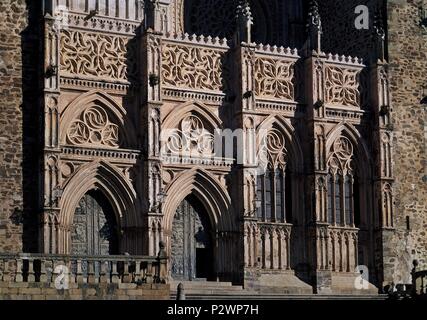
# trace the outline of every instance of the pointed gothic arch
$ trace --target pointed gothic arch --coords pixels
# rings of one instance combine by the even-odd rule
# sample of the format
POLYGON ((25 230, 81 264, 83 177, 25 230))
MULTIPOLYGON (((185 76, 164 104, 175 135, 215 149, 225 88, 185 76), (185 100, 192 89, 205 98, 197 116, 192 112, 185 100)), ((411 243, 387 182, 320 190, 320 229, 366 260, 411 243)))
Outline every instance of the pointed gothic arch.
POLYGON ((354 147, 355 153, 355 159, 356 163, 361 175, 363 175, 364 179, 367 179, 372 176, 372 158, 369 153, 367 145, 365 141, 358 130, 352 125, 348 123, 341 122, 332 129, 329 133, 326 138, 326 152, 328 156, 335 141, 340 137, 345 137, 350 140, 354 147))
POLYGON ((164 119, 162 125, 163 128, 168 129, 176 128, 179 124, 186 116, 191 115, 195 115, 202 119, 202 120, 207 127, 212 130, 222 127, 222 123, 221 119, 212 112, 209 107, 204 104, 200 102, 190 101, 185 103, 177 105, 164 119))
POLYGON ((302 148, 300 141, 295 129, 292 125, 289 120, 281 116, 271 115, 260 124, 257 129, 257 145, 260 146, 263 138, 267 135, 270 130, 275 129, 284 137, 286 146, 288 153, 288 161, 294 172, 302 172, 303 168, 304 160, 302 148))
MULTIPOLYGON (((134 126, 130 116, 125 108, 107 93, 100 90, 92 90, 78 96, 61 111, 60 120, 60 140, 63 145, 68 143, 77 144, 84 146, 89 146, 94 142, 88 137, 90 129, 94 126, 98 129, 103 127, 100 131, 107 132, 107 137, 113 142, 104 144, 111 147, 130 148, 137 146, 134 126), (71 142, 69 135, 70 127, 75 122, 80 122, 86 129, 80 129, 74 131, 80 131, 80 136, 82 131, 87 131, 84 138, 79 138, 79 142, 71 142)), ((90 132, 97 135, 97 139, 102 139, 96 132, 90 132)))
POLYGON ((121 240, 121 245, 122 250, 137 251, 140 246, 136 243, 136 239, 130 239, 131 235, 124 232, 128 229, 137 228, 142 228, 142 223, 141 218, 138 213, 139 209, 136 193, 133 187, 124 175, 116 168, 106 161, 102 160, 84 165, 70 178, 64 186, 64 191, 60 203, 60 210, 58 222, 60 229, 64 231, 58 239, 58 248, 60 253, 66 253, 70 252, 70 228, 73 222, 74 212, 80 200, 91 190, 99 190, 106 197, 114 212, 118 229, 122 231, 124 236, 121 240))
POLYGON ((171 253, 171 239, 173 232, 173 222, 177 209, 184 200, 189 196, 193 196, 200 202, 204 209, 205 214, 210 226, 210 233, 212 236, 214 272, 220 279, 230 281, 237 270, 238 266, 229 263, 232 259, 239 255, 238 246, 238 232, 237 221, 235 221, 234 210, 227 190, 214 176, 202 169, 193 169, 184 172, 175 178, 166 190, 166 197, 163 209, 164 216, 163 221, 164 239, 166 243, 167 252, 171 253))
POLYGON ((230 197, 226 189, 216 178, 206 171, 202 169, 193 169, 185 172, 178 176, 170 184, 166 190, 166 197, 163 209, 164 214, 163 223, 163 227, 166 231, 171 229, 173 217, 178 206, 187 195, 194 194, 203 204, 208 212, 210 221, 216 232, 230 231, 236 229, 236 223, 232 215, 233 210, 230 197))

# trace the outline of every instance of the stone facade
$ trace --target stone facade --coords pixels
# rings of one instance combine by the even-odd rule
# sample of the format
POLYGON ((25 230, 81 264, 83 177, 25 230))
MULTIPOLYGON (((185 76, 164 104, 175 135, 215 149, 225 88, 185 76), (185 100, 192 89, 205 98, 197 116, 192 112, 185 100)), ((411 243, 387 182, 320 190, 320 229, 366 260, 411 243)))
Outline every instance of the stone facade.
MULTIPOLYGON (((75 214, 80 202, 92 191, 100 192, 114 212, 115 223, 105 227, 115 233, 120 254, 156 256, 163 241, 168 256, 189 258, 189 269, 205 258, 212 263, 212 279, 233 282, 261 292, 312 293, 360 293, 354 286, 356 266, 368 266, 370 283, 368 292, 377 291, 394 281, 407 283, 412 259, 416 258, 425 265, 426 173, 425 110, 420 106, 425 68, 425 30, 406 19, 417 20, 419 3, 412 1, 391 1, 387 8, 385 2, 359 1, 370 8, 370 29, 354 31, 354 2, 331 0, 308 4, 303 1, 227 1, 227 6, 235 7, 238 19, 229 22, 221 0, 208 0, 204 9, 194 0, 105 1, 43 1, 43 7, 13 0, 1 4, 2 24, 0 74, 6 103, 1 104, 0 153, 0 252, 38 252, 49 255, 70 255, 76 247, 76 224, 90 219, 75 214), (201 204, 197 211, 206 222, 202 231, 212 245, 210 255, 198 260, 196 247, 184 251, 177 241, 173 217, 188 197, 196 197, 201 204), (218 138, 226 140, 232 147, 217 149, 218 138), (218 13, 225 20, 218 24, 218 13)), ((96 242, 101 225, 95 229, 82 227, 96 242)), ((190 233, 179 231, 179 241, 195 247, 198 242, 181 240, 190 233)), ((84 253, 88 244, 79 242, 84 253)), ((174 273, 169 262, 169 278, 174 273)))
POLYGON ((386 257, 386 277, 396 283, 409 281, 408 272, 412 267, 412 261, 416 259, 420 262, 419 269, 427 269, 427 239, 426 235, 427 219, 427 140, 426 129, 427 113, 426 104, 420 104, 427 95, 427 82, 426 78, 427 62, 427 30, 420 25, 421 20, 420 7, 427 8, 427 1, 396 1, 388 1, 388 51, 390 67, 390 85, 392 94, 393 122, 395 137, 394 141, 395 149, 396 203, 396 232, 388 243, 386 257))
POLYGON ((1 37, 0 42, 0 81, 2 100, 0 107, 0 252, 18 252, 22 250, 22 225, 21 221, 23 210, 23 174, 21 165, 23 158, 23 144, 22 140, 23 128, 23 116, 22 112, 23 94, 23 68, 21 42, 21 34, 27 26, 27 9, 24 1, 8 1, 0 3, 0 17, 2 21, 0 28, 1 37))

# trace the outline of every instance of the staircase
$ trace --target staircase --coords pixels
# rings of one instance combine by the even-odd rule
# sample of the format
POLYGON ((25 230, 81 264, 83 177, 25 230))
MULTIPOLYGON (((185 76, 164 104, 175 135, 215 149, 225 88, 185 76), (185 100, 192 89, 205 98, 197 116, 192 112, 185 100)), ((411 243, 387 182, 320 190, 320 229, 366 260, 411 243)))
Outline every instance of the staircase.
POLYGON ((385 300, 389 297, 386 295, 373 294, 361 295, 353 295, 349 294, 345 295, 334 295, 298 294, 263 293, 261 294, 255 291, 246 290, 241 286, 233 286, 231 282, 219 282, 197 281, 174 281, 170 283, 171 287, 170 300, 177 300, 177 288, 179 283, 183 283, 186 300, 355 300, 385 300))

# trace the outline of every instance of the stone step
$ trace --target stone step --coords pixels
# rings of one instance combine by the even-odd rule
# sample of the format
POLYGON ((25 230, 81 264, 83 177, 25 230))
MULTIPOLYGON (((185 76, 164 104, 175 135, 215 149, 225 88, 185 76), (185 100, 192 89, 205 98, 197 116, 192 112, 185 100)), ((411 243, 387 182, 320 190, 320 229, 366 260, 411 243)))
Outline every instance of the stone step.
POLYGON ((202 281, 198 280, 192 281, 177 281, 175 280, 170 282, 171 286, 173 285, 177 285, 176 286, 180 283, 184 284, 184 286, 192 287, 210 285, 210 286, 225 287, 231 287, 233 283, 229 282, 209 281, 202 281))
MULTIPOLYGON (((308 295, 293 295, 271 294, 258 294, 251 292, 242 292, 239 294, 186 294, 186 300, 370 300, 368 301, 377 300, 382 301, 387 299, 389 295, 314 295, 316 294, 308 295)), ((171 294, 171 300, 176 300, 176 295, 171 294)))

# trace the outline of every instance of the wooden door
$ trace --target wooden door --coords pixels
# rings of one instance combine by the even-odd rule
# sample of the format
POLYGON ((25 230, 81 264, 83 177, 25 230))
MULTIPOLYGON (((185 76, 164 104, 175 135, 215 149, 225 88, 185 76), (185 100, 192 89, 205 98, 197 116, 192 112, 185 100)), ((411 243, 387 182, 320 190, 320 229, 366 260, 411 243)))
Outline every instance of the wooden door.
POLYGON ((72 245, 71 254, 80 255, 107 255, 118 254, 118 232, 114 213, 108 201, 102 193, 98 191, 91 191, 83 197, 75 211, 73 222, 71 239, 72 245))
POLYGON ((212 273, 214 261, 212 251, 211 230, 210 225, 203 207, 199 201, 194 197, 189 196, 183 201, 178 208, 175 215, 172 228, 171 251, 171 271, 173 280, 193 280, 198 278, 207 279, 212 278, 212 273))

